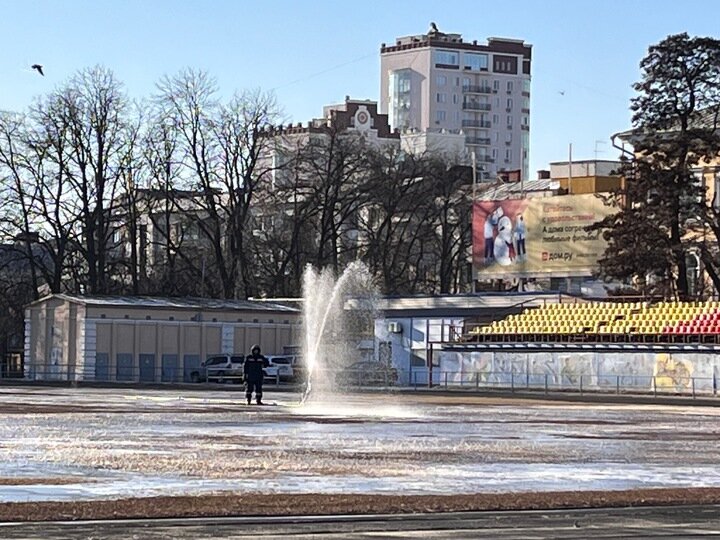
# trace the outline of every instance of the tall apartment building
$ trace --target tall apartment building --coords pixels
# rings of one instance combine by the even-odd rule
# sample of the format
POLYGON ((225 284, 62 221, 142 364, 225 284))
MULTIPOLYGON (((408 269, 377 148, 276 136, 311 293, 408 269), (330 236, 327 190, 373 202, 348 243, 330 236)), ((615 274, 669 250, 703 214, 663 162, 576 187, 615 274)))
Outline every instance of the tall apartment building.
POLYGON ((381 112, 388 114, 391 127, 400 131, 464 133, 468 152, 475 152, 480 178, 494 179, 501 171, 520 170, 524 178, 528 179, 529 155, 531 56, 532 46, 521 40, 489 38, 485 45, 476 41, 465 42, 460 34, 448 34, 439 32, 433 22, 429 33, 398 38, 393 45, 381 44, 381 112))

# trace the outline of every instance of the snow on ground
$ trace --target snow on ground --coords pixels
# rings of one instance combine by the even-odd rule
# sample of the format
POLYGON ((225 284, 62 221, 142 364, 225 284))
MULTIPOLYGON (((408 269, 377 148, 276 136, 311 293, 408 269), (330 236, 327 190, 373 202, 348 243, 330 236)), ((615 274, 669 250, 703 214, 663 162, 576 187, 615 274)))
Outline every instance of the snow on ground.
POLYGON ((719 408, 577 404, 429 396, 377 394, 337 398, 300 407, 295 394, 267 392, 266 399, 277 406, 245 406, 241 392, 220 391, 28 388, 0 388, 0 481, 0 501, 70 500, 227 492, 298 493, 367 493, 446 494, 461 493, 720 486, 719 408))

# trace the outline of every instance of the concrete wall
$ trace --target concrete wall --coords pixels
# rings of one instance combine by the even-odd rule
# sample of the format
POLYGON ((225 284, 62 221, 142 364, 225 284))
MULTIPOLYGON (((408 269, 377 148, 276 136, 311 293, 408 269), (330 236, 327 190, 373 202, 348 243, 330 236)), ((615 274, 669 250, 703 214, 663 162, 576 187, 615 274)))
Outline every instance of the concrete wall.
MULTIPOLYGON (((720 376, 720 354, 693 352, 619 352, 605 351, 583 352, 554 351, 550 352, 507 352, 503 351, 461 352, 439 352, 439 365, 434 374, 434 382, 442 384, 470 386, 475 385, 486 386, 543 388, 547 382, 550 389, 579 389, 580 385, 587 390, 651 391, 655 387, 658 391, 688 393, 693 391, 701 393, 712 393, 716 390, 717 380, 720 376)), ((418 384, 426 384, 427 378, 420 378, 418 384)))
POLYGON ((85 348, 84 333, 80 329, 79 321, 84 320, 85 312, 84 306, 68 302, 58 298, 53 298, 26 311, 25 334, 25 376, 34 379, 41 373, 45 379, 55 380, 66 379, 82 372, 82 357, 85 348))

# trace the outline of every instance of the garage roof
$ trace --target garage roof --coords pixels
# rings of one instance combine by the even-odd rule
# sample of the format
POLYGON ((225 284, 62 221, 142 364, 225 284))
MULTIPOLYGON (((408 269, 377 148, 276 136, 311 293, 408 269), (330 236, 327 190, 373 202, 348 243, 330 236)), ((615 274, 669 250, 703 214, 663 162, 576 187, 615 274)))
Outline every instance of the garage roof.
POLYGON ((296 313, 297 309, 277 303, 258 302, 246 300, 218 299, 191 297, 172 298, 168 297, 131 296, 85 295, 63 294, 54 294, 36 301, 29 305, 39 304, 54 298, 78 304, 89 306, 101 306, 139 308, 166 309, 211 310, 254 311, 296 313))

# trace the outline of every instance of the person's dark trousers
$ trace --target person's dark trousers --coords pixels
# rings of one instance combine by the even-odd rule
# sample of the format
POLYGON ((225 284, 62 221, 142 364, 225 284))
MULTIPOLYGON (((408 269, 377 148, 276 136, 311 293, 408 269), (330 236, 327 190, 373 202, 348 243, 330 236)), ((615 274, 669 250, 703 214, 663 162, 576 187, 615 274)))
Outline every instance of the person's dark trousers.
POLYGON ((249 403, 250 402, 253 392, 255 393, 257 403, 260 403, 262 399, 262 380, 258 381, 249 381, 249 379, 246 383, 246 397, 249 403))
POLYGON ((524 255, 526 254, 525 245, 525 239, 518 239, 517 243, 518 245, 518 255, 524 255))
POLYGON ((485 241, 484 258, 487 259, 491 259, 493 258, 494 248, 494 242, 493 238, 486 238, 485 241))

